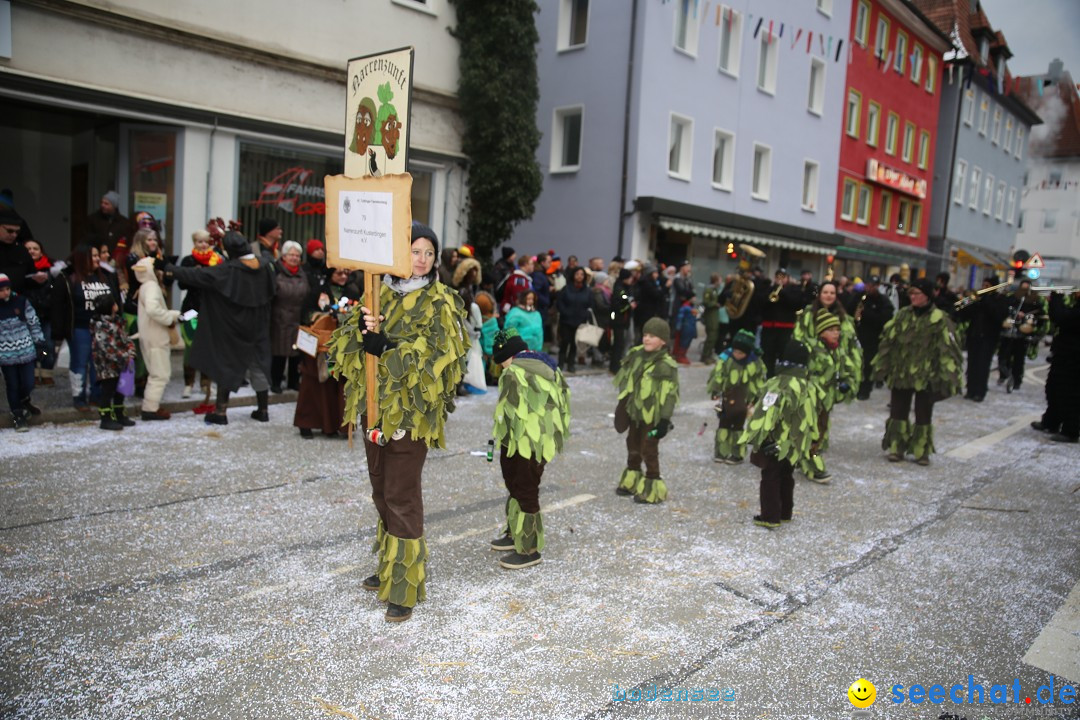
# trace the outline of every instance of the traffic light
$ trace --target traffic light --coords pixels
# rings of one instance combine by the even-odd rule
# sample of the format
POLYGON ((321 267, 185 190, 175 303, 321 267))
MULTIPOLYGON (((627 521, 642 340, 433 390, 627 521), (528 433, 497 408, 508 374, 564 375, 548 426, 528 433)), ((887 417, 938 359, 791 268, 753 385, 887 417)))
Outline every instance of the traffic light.
POLYGON ((1012 262, 1011 264, 1014 269, 1018 271, 1023 269, 1025 264, 1030 259, 1030 254, 1024 250, 1016 250, 1012 256, 1012 262))
POLYGON ((733 242, 729 242, 726 249, 726 253, 729 258, 733 260, 737 259, 737 253, 733 242))

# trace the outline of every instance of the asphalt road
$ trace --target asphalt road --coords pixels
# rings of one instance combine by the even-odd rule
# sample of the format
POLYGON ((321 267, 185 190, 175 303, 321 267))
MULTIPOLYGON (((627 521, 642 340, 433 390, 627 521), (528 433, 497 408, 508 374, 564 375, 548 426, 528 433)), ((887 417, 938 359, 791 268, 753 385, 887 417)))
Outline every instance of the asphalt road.
POLYGON ((848 718, 847 687, 862 676, 878 688, 870 718, 1080 717, 1060 691, 1080 684, 1080 446, 1055 444, 1026 426, 1043 408, 1042 368, 1015 394, 995 387, 982 405, 954 398, 936 407, 935 459, 930 467, 887 463, 880 448, 887 394, 834 411, 828 487, 798 480, 794 521, 773 532, 750 524, 757 509, 757 470, 712 463, 713 404, 705 395, 706 367, 682 369, 683 397, 672 434, 661 443, 661 463, 671 499, 661 506, 640 506, 613 494, 626 450, 610 424, 615 397, 607 374, 572 377, 573 437, 545 473, 541 496, 548 545, 541 565, 521 571, 502 570, 487 545, 500 526, 505 498, 497 465, 484 460, 495 394, 464 399, 448 425, 449 450, 430 453, 425 472, 426 531, 430 549, 428 600, 401 626, 385 623, 381 604, 359 584, 376 567, 369 549, 375 526, 362 449, 327 439, 301 440, 291 425, 294 404, 275 404, 269 425, 250 421, 245 408, 232 409, 229 427, 210 429, 189 413, 114 434, 88 423, 38 426, 27 434, 0 429, 0 716, 18 718, 620 718, 625 717, 848 718), (983 704, 954 703, 946 693, 959 683, 986 688, 983 704), (945 703, 913 703, 908 694, 914 684, 944 686, 945 703), (991 704, 994 684, 1008 685, 1010 705, 991 704), (1054 684, 1054 705, 1039 705, 1038 687, 1054 684), (692 699, 649 701, 653 687, 692 699), (1032 705, 1012 703, 1014 679, 1032 705))

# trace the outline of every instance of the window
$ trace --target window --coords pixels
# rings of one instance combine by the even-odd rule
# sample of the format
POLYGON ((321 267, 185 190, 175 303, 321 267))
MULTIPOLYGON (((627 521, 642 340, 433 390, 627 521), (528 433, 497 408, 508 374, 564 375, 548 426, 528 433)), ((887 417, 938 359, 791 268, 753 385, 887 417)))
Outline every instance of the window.
POLYGON ((890 192, 882 191, 879 203, 879 219, 877 227, 881 230, 888 230, 891 220, 891 201, 892 197, 890 192))
POLYGON ((721 190, 731 191, 733 187, 734 156, 734 148, 735 136, 731 133, 717 128, 714 133, 713 165, 712 182, 713 186, 721 190))
POLYGON ((757 85, 758 89, 771 94, 775 94, 776 87, 779 43, 774 37, 770 42, 768 33, 760 33, 760 40, 757 85))
POLYGON ((691 179, 692 138, 693 122, 690 118, 671 113, 670 117, 669 140, 668 173, 673 177, 687 181, 691 179))
POLYGON ((872 189, 867 184, 860 184, 858 190, 858 197, 856 217, 856 223, 866 226, 869 222, 870 209, 872 197, 872 189))
POLYGON ((985 178, 983 189, 983 193, 982 210, 984 215, 989 215, 991 211, 991 204, 994 185, 994 176, 988 173, 985 178))
POLYGON ((831 16, 832 12, 832 0, 816 0, 817 10, 821 12, 827 16, 831 16))
POLYGON ((564 50, 582 47, 586 44, 587 40, 589 9, 589 0, 560 0, 559 12, 558 50, 564 50))
POLYGON ((896 222, 896 233, 905 235, 906 229, 909 225, 911 209, 911 204, 908 199, 901 197, 898 203, 898 210, 896 222))
POLYGON ((911 207, 910 216, 908 224, 909 232, 908 234, 913 237, 918 236, 920 228, 922 205, 919 203, 912 202, 911 207))
POLYGON ((583 107, 555 108, 552 126, 552 143, 550 172, 575 172, 580 168, 582 141, 583 107))
POLYGON ((989 114, 989 102, 987 98, 983 97, 980 102, 979 133, 984 136, 987 134, 989 114))
POLYGON ((994 204, 995 219, 999 221, 1002 219, 1004 211, 1005 195, 1006 183, 1003 181, 999 181, 997 187, 994 204))
POLYGON ((851 89, 848 96, 845 117, 845 130, 848 135, 854 138, 859 138, 859 130, 861 110, 861 96, 858 91, 851 89))
POLYGON ((396 4, 406 7, 408 7, 421 12, 433 15, 438 15, 432 6, 433 2, 430 0, 391 0, 396 4))
POLYGON ((752 188, 751 195, 754 199, 769 200, 771 177, 771 148, 755 143, 754 147, 752 188))
POLYGON ((989 38, 984 37, 980 40, 979 49, 979 53, 980 57, 985 64, 988 60, 989 48, 989 38))
POLYGON ((877 102, 870 101, 868 106, 866 144, 876 147, 878 143, 881 107, 877 102))
POLYGON ((923 62, 923 51, 920 45, 915 44, 913 48, 912 53, 912 61, 910 79, 916 84, 920 84, 923 62))
POLYGON ((1016 132, 1016 145, 1015 156, 1018 161, 1022 158, 1025 132, 1023 126, 1018 126, 1016 132))
POLYGON ((854 179, 846 178, 844 181, 841 203, 841 211, 840 215, 842 220, 853 221, 855 217, 856 196, 858 188, 858 184, 854 179))
POLYGON ((1056 230, 1057 220, 1057 209, 1048 209, 1044 211, 1043 218, 1042 229, 1048 231, 1056 230))
POLYGON ((924 86, 926 91, 932 94, 936 88, 936 83, 938 67, 938 62, 936 57, 932 55, 928 57, 928 67, 926 81, 924 86))
POLYGON ((1061 169, 1049 169, 1047 183, 1051 187, 1060 187, 1063 175, 1061 169))
POLYGON ((721 26, 719 38, 719 45, 718 66, 719 70, 733 76, 738 76, 741 52, 742 22, 742 14, 726 6, 721 6, 721 26))
POLYGON ((802 209, 807 211, 816 212, 818 196, 819 163, 807 159, 804 163, 804 169, 802 199, 802 209))
POLYGON ((928 163, 929 146, 930 142, 930 136, 929 132, 924 130, 925 131, 920 131, 919 140, 918 159, 917 166, 921 169, 927 169, 928 163))
POLYGON ((975 106, 974 99, 974 90, 970 89, 965 91, 964 100, 964 106, 963 113, 964 123, 969 126, 972 126, 974 121, 974 110, 975 106))
POLYGON ((962 205, 966 188, 965 181, 966 183, 967 163, 963 160, 958 158, 954 177, 953 196, 954 202, 962 205))
POLYGON ((679 50, 695 56, 697 52, 699 24, 698 20, 699 4, 696 0, 678 0, 678 4, 675 14, 675 38, 674 45, 679 50))
POLYGON ((903 32, 898 30, 897 34, 896 47, 893 64, 895 70, 898 74, 903 75, 905 71, 907 56, 907 48, 908 40, 907 35, 903 32))
POLYGON ((906 162, 911 162, 913 157, 914 149, 916 128, 914 124, 910 122, 905 122, 902 150, 902 159, 906 162))
POLYGON ((994 112, 992 136, 991 140, 993 144, 997 145, 1000 143, 1002 122, 1002 112, 1000 108, 996 108, 994 112))
POLYGON ((1008 194, 1008 204, 1005 219, 1007 224, 1012 225, 1014 221, 1016 206, 1017 192, 1016 188, 1010 187, 1008 194))
POLYGON ((981 178, 981 169, 976 166, 972 168, 969 195, 969 208, 977 211, 981 178))
POLYGON ((826 67, 824 61, 817 58, 811 58, 808 99, 808 110, 813 113, 820 116, 823 112, 825 93, 825 71, 826 67))
POLYGON ((856 10, 856 14, 854 35, 855 41, 865 48, 867 44, 870 20, 871 6, 867 0, 858 0, 858 6, 856 10))
POLYGON ((874 56, 880 59, 884 60, 887 55, 889 47, 889 22, 884 16, 879 14, 876 31, 874 56))
POLYGON ((1012 152, 1013 132, 1014 126, 1012 117, 1010 116, 1006 118, 1005 129, 1005 136, 1003 146, 1005 153, 1008 154, 1012 152))
POLYGON ((899 127, 899 117, 896 113, 889 111, 887 119, 885 147, 885 152, 890 155, 896 155, 896 146, 899 127))

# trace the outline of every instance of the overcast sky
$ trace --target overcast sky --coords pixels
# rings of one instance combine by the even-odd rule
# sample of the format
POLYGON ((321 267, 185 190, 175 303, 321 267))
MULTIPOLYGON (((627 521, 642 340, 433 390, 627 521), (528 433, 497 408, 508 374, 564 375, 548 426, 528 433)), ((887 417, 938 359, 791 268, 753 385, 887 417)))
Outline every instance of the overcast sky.
POLYGON ((1002 31, 1014 56, 1007 62, 1011 73, 1025 76, 1046 73, 1050 62, 1056 57, 1064 61, 1065 67, 1076 81, 1080 82, 1080 0, 979 0, 993 29, 1002 31))

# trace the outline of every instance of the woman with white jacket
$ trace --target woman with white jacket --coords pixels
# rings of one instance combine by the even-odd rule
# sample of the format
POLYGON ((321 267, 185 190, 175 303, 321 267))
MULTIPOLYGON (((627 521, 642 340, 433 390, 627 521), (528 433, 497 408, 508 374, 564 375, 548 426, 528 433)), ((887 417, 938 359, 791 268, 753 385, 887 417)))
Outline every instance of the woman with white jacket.
POLYGON ((170 328, 175 328, 180 312, 168 308, 155 271, 153 257, 144 257, 134 265, 135 276, 140 285, 138 293, 138 337, 141 350, 148 372, 148 378, 143 397, 141 416, 143 420, 169 420, 172 414, 160 407, 160 400, 171 376, 170 328))

